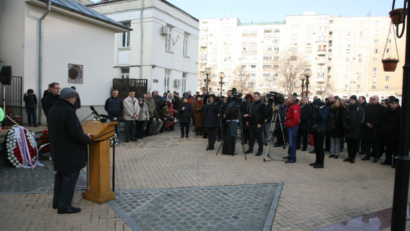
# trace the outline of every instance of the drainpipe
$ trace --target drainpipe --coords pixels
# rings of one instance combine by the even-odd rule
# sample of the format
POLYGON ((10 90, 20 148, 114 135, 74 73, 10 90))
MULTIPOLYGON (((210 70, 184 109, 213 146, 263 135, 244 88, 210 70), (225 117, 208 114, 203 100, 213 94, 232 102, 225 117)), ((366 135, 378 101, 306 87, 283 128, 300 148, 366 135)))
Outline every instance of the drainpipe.
POLYGON ((140 79, 142 79, 142 75, 143 59, 143 21, 142 23, 143 18, 143 14, 144 0, 142 0, 141 3, 140 21, 141 36, 140 49, 140 69, 139 67, 140 73, 140 79))
POLYGON ((51 7, 51 0, 49 0, 47 4, 47 10, 42 16, 39 20, 40 25, 39 30, 39 55, 38 74, 39 74, 38 81, 38 95, 40 96, 38 99, 39 116, 38 117, 38 124, 41 124, 42 111, 41 104, 41 99, 40 101, 42 94, 42 50, 43 30, 43 21, 44 19, 50 11, 51 7))

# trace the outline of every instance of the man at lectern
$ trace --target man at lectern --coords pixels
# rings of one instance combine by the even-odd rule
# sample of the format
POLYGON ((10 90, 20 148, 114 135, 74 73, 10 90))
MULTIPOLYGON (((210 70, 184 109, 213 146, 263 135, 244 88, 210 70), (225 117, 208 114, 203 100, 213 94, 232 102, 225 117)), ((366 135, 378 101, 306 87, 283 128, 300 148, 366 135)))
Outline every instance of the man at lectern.
POLYGON ((87 154, 87 145, 91 142, 90 134, 85 134, 78 118, 75 112, 74 104, 78 95, 77 91, 71 88, 63 88, 60 93, 60 97, 57 101, 54 107, 51 108, 48 114, 48 122, 50 138, 51 154, 55 172, 56 170, 55 179, 53 205, 53 209, 58 209, 58 214, 77 213, 82 209, 72 207, 71 204, 74 194, 74 189, 79 176, 80 170, 86 166, 87 154))

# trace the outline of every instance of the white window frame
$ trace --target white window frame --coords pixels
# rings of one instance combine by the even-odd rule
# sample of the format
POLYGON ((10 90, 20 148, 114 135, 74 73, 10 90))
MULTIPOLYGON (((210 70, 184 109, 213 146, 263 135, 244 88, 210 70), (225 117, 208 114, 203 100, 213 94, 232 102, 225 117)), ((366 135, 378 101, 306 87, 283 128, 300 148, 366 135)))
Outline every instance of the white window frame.
POLYGON ((129 77, 129 68, 127 68, 123 67, 125 68, 120 68, 120 73, 121 71, 120 75, 122 79, 128 79, 129 77), (126 69, 128 69, 128 72, 122 72, 126 69))
MULTIPOLYGON (((132 32, 128 31, 127 32, 123 32, 121 36, 121 47, 124 48, 130 47, 130 33, 132 32)), ((129 27, 131 27, 131 22, 129 21, 125 22, 122 22, 123 25, 129 27)))
POLYGON ((188 92, 186 91, 187 85, 187 73, 183 73, 182 82, 182 90, 183 94, 185 92, 188 92))
POLYGON ((183 54, 184 56, 188 56, 188 50, 189 38, 189 34, 185 32, 184 34, 183 47, 183 54))
POLYGON ((168 35, 167 33, 166 38, 165 47, 166 51, 172 51, 172 27, 168 25, 166 26, 168 29, 168 35))
POLYGON ((171 89, 168 88, 170 88, 169 86, 170 78, 170 74, 171 70, 167 69, 165 69, 164 82, 164 92, 166 92, 171 89))

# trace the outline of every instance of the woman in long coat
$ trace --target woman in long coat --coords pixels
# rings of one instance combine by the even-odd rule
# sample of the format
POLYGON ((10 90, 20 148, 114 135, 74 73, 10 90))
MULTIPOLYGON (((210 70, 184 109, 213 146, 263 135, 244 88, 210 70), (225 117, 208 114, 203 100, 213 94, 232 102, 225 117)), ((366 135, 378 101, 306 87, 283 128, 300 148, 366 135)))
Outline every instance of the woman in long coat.
POLYGON ((327 135, 330 137, 331 144, 330 149, 331 155, 328 157, 338 159, 339 156, 340 146, 344 144, 340 142, 340 138, 344 137, 343 117, 345 110, 345 106, 341 99, 337 98, 334 103, 331 107, 329 113, 330 113, 334 114, 335 118, 335 123, 334 127, 332 131, 328 131, 327 135))
POLYGON ((197 96, 197 100, 193 103, 193 107, 195 114, 195 121, 196 131, 197 131, 196 135, 201 135, 203 134, 202 127, 202 120, 203 112, 202 114, 203 103, 202 98, 201 96, 197 96))

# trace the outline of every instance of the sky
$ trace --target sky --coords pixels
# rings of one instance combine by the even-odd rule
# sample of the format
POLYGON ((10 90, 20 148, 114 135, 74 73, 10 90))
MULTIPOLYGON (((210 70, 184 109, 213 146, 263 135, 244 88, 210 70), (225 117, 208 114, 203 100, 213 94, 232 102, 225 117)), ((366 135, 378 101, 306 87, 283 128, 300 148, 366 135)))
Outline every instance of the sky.
MULTIPOLYGON (((387 16, 392 6, 392 0, 255 0, 251 1, 247 0, 167 0, 171 3, 195 17, 199 19, 205 19, 227 17, 238 17, 242 23, 249 23, 252 19, 252 23, 280 21, 285 20, 286 15, 297 15, 312 11, 316 12, 316 14, 330 14, 331 16, 358 17, 366 16, 370 12, 372 16, 387 16)), ((396 0, 396 8, 403 8, 403 0, 396 0)), ((99 0, 90 0, 94 2, 99 2, 99 0)))

